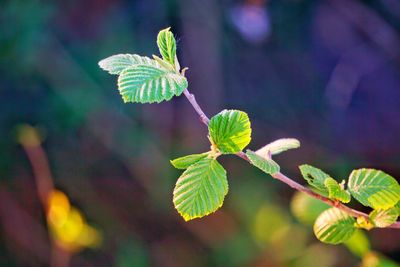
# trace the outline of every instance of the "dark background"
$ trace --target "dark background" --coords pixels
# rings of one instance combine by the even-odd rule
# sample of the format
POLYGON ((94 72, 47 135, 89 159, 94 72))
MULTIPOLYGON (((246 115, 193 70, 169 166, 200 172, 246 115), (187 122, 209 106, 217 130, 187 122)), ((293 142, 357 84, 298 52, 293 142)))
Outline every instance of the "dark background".
MULTIPOLYGON (((73 256, 70 266, 356 266, 361 261, 344 247, 320 244, 312 234, 312 227, 300 225, 290 213, 290 200, 294 191, 235 157, 223 157, 221 161, 228 171, 230 191, 221 210, 205 218, 186 223, 173 208, 172 191, 179 172, 170 166, 169 159, 188 154, 206 151, 209 146, 204 127, 184 97, 156 105, 124 104, 116 88, 116 78, 101 70, 96 63, 101 59, 119 53, 158 54, 155 40, 159 30, 171 26, 178 41, 178 53, 181 65, 188 66, 189 88, 209 116, 225 108, 241 109, 248 113, 252 122, 253 136, 249 148, 255 149, 277 138, 296 137, 302 142, 301 148, 276 157, 284 172, 302 183, 297 166, 306 163, 322 168, 339 180, 347 178, 352 169, 366 166, 380 169, 400 178, 400 2, 396 0, 359 1, 353 0, 308 1, 304 0, 237 1, 195 0, 138 1, 118 0, 72 0, 68 1, 2 0, 0 7, 0 266, 48 266, 48 235, 30 164, 15 136, 15 125, 26 123, 39 126, 46 137, 43 146, 49 158, 56 186, 67 193, 72 202, 83 211, 88 221, 103 234, 103 243, 100 248, 85 250, 73 256)), ((400 232, 393 230, 373 230, 368 233, 373 249, 400 262, 400 232)))

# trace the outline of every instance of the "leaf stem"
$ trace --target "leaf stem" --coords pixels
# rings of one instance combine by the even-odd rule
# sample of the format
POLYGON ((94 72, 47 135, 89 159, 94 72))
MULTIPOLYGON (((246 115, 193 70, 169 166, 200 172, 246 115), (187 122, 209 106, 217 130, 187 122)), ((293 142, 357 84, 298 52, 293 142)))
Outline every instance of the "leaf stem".
MULTIPOLYGON (((347 213, 352 216, 357 217, 361 217, 365 218, 369 221, 369 215, 365 213, 351 208, 339 202, 337 202, 321 195, 298 183, 280 172, 278 172, 274 174, 273 173, 272 177, 286 184, 296 190, 307 194, 312 197, 320 200, 329 205, 337 208, 347 213)), ((199 116, 201 122, 208 127, 209 119, 204 112, 197 102, 194 95, 190 93, 188 89, 185 89, 183 93, 199 116)), ((241 151, 236 154, 236 155, 249 163, 249 160, 245 153, 241 151)), ((398 221, 385 228, 391 228, 400 229, 400 222, 398 221)))

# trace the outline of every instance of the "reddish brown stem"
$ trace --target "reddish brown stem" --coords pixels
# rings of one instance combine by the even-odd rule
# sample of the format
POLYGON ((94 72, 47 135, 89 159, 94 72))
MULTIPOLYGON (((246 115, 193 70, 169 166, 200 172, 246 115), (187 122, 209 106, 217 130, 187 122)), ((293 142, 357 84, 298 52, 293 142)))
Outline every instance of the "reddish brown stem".
MULTIPOLYGON (((27 155, 33 170, 33 173, 36 183, 38 194, 44 210, 47 215, 49 207, 48 206, 48 197, 50 193, 54 190, 54 185, 48 161, 47 157, 44 151, 40 145, 32 145, 22 144, 25 151, 27 155)), ((51 240, 52 245, 51 248, 50 267, 68 267, 71 256, 71 253, 64 249, 55 242, 55 240, 51 240)))
MULTIPOLYGON (((339 202, 339 203, 321 195, 298 183, 280 172, 278 172, 274 174, 273 173, 272 177, 288 185, 294 189, 301 192, 305 193, 312 197, 320 200, 331 206, 335 207, 347 213, 352 216, 357 217, 363 217, 367 219, 369 218, 368 214, 362 212, 351 208, 339 202)), ((208 126, 209 120, 197 102, 194 95, 192 94, 186 89, 184 92, 184 94, 191 104, 199 116, 202 123, 208 126)), ((235 154, 239 157, 248 162, 250 162, 246 154, 242 151, 235 154)), ((391 228, 400 229, 400 222, 395 222, 395 223, 385 228, 391 228)))
POLYGON ((47 201, 49 193, 54 189, 54 187, 52 179, 48 161, 46 155, 41 146, 34 146, 22 145, 25 151, 31 164, 33 170, 33 174, 35 179, 38 193, 40 200, 46 212, 47 212, 48 205, 47 201))

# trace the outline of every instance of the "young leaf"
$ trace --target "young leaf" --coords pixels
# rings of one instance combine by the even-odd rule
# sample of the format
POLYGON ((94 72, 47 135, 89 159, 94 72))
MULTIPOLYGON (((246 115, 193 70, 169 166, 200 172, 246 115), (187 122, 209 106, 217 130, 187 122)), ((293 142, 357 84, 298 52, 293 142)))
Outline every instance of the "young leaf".
POLYGON ((383 228, 387 227, 396 222, 399 215, 398 210, 394 207, 386 210, 375 210, 371 212, 369 216, 371 221, 376 227, 383 228))
POLYGON ((269 158, 265 158, 258 155, 254 152, 250 150, 246 150, 246 154, 250 161, 252 165, 256 166, 258 168, 264 172, 271 175, 280 171, 280 167, 276 162, 269 158))
POLYGON ((331 207, 327 204, 306 194, 302 192, 296 192, 291 201, 291 208, 292 212, 297 219, 304 224, 312 225, 318 216, 324 211, 331 207))
POLYGON ((164 60, 165 60, 174 66, 175 66, 176 46, 176 42, 174 37, 171 31, 170 32, 170 28, 166 28, 166 29, 160 31, 157 37, 157 43, 160 53, 162 56, 164 60))
POLYGON ((186 78, 177 74, 173 70, 168 70, 159 66, 157 62, 156 65, 151 64, 143 65, 136 65, 123 70, 118 79, 118 88, 123 98, 124 102, 151 103, 156 102, 158 103, 165 100, 170 100, 174 95, 179 96, 187 88, 188 84, 186 78))
POLYGON ((281 153, 290 149, 294 149, 300 147, 300 143, 297 139, 291 138, 282 138, 284 139, 279 139, 270 143, 256 151, 256 153, 265 157, 266 156, 270 154, 271 155, 275 155, 281 153))
POLYGON ((157 66, 155 62, 151 59, 147 57, 140 56, 135 54, 118 54, 106 58, 102 60, 98 63, 100 67, 104 70, 109 72, 111 74, 115 74, 119 75, 123 70, 129 67, 131 67, 135 65, 150 65, 157 66))
POLYGON ((312 166, 304 164, 304 165, 299 166, 299 168, 303 177, 308 183, 310 185, 324 194, 328 194, 328 191, 325 185, 325 180, 330 177, 330 176, 321 170, 312 166))
POLYGON ((210 158, 205 158, 188 167, 178 179, 174 190, 173 197, 174 206, 181 215, 186 221, 205 216, 215 211, 222 206, 224 198, 228 191, 228 183, 225 169, 214 159, 210 158))
POLYGON ((173 160, 170 161, 173 166, 178 169, 186 169, 191 165, 195 163, 208 156, 208 153, 204 153, 200 154, 195 154, 177 158, 173 160))
POLYGON ((231 154, 239 152, 245 148, 250 142, 251 138, 251 132, 250 121, 246 113, 238 110, 224 110, 219 113, 211 118, 208 128, 209 130, 209 134, 213 143, 215 144, 221 153, 227 154, 231 154))
POLYGON ((336 208, 331 208, 323 212, 322 212, 315 222, 313 229, 316 236, 319 240, 325 243, 334 244, 338 244, 346 241, 351 238, 355 230, 355 219, 346 213, 336 208))
POLYGON ((375 227, 373 223, 367 218, 363 217, 360 216, 359 218, 358 216, 356 222, 355 227, 364 229, 369 230, 373 229, 375 227))
POLYGON ((337 181, 330 177, 328 177, 327 179, 326 177, 324 184, 326 187, 328 191, 328 197, 331 199, 338 200, 341 202, 346 203, 350 202, 351 198, 350 193, 345 190, 342 187, 337 181))
POLYGON ((166 69, 174 71, 175 70, 174 66, 173 66, 168 62, 155 55, 153 55, 153 59, 162 67, 166 69))
POLYGON ((371 207, 375 209, 387 209, 393 207, 400 199, 400 187, 398 183, 394 178, 387 174, 379 170, 371 169, 359 169, 353 171, 350 175, 348 184, 348 188, 352 196, 358 200, 363 205, 371 207))

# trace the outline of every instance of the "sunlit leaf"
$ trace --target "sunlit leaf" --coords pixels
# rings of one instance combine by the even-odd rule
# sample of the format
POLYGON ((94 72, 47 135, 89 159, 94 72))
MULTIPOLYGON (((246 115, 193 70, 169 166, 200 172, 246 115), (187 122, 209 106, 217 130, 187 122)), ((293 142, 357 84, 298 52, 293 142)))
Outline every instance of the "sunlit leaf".
POLYGON ((172 66, 175 66, 176 48, 176 41, 169 27, 160 31, 157 37, 157 43, 160 53, 165 61, 169 62, 172 66))
POLYGON ((400 217, 400 201, 398 202, 397 203, 394 207, 396 210, 397 208, 397 211, 400 217))
POLYGON ((256 153, 264 157, 268 156, 269 155, 275 155, 281 153, 290 149, 294 149, 300 147, 300 143, 297 139, 291 138, 282 138, 284 139, 279 139, 268 144, 256 151, 256 153))
POLYGON ((354 225, 355 223, 355 219, 346 213, 336 208, 331 208, 321 213, 315 222, 314 227, 314 232, 317 238, 324 243, 337 244, 341 243, 350 239, 356 229, 354 225))
POLYGON ((98 63, 101 68, 111 74, 115 74, 119 75, 122 71, 129 67, 131 67, 135 65, 151 65, 157 67, 157 65, 155 61, 147 57, 141 56, 134 54, 118 54, 106 58, 102 60, 98 63))
POLYGON ((156 102, 158 103, 165 100, 170 100, 174 95, 177 96, 181 95, 188 85, 186 78, 178 74, 171 70, 166 69, 160 66, 157 62, 156 65, 137 65, 128 68, 122 71, 118 79, 118 88, 123 98, 124 102, 151 103, 156 102))
POLYGON ((359 169, 353 171, 350 175, 348 184, 348 188, 352 196, 358 200, 363 205, 371 207, 375 209, 387 209, 394 206, 400 199, 400 187, 398 183, 394 178, 387 174, 382 171, 373 169, 359 169))
POLYGON ((299 221, 303 223, 312 225, 316 219, 322 212, 331 207, 331 206, 302 192, 296 192, 292 199, 291 204, 291 208, 292 212, 299 221))
POLYGON ((205 158, 188 167, 178 179, 173 194, 173 201, 176 209, 186 221, 205 216, 215 211, 222 206, 224 198, 228 191, 228 183, 225 169, 214 159, 210 158, 205 158))
POLYGON ((280 171, 280 167, 279 166, 276 162, 269 158, 264 158, 258 155, 254 152, 250 150, 246 150, 246 154, 250 161, 252 165, 256 166, 258 168, 264 172, 271 175, 280 171))
POLYGON ((299 168, 303 177, 308 183, 310 185, 314 188, 321 192, 321 193, 328 194, 328 191, 325 185, 325 180, 330 177, 330 176, 321 170, 312 166, 304 164, 304 165, 299 166, 299 168))
POLYGON ((178 169, 186 169, 191 165, 206 157, 207 157, 208 153, 203 153, 201 154, 195 154, 182 157, 180 157, 176 159, 170 161, 173 166, 178 169))
POLYGON ((208 128, 209 128, 209 132, 212 142, 216 145, 220 152, 226 154, 239 152, 243 149, 250 143, 251 137, 251 132, 250 121, 247 114, 245 112, 237 110, 224 110, 219 113, 211 118, 208 128))
POLYGON ((173 66, 168 62, 155 55, 153 55, 153 59, 162 67, 166 69, 174 71, 175 70, 174 66, 173 66))
POLYGON ((337 181, 332 178, 328 177, 325 181, 324 184, 326 187, 328 191, 328 196, 329 198, 334 200, 338 200, 344 203, 346 203, 350 202, 351 198, 350 193, 343 189, 343 187, 337 181))
POLYGON ((377 227, 383 228, 391 225, 396 222, 399 215, 397 208, 393 207, 386 210, 375 210, 370 213, 369 217, 373 224, 377 227))

